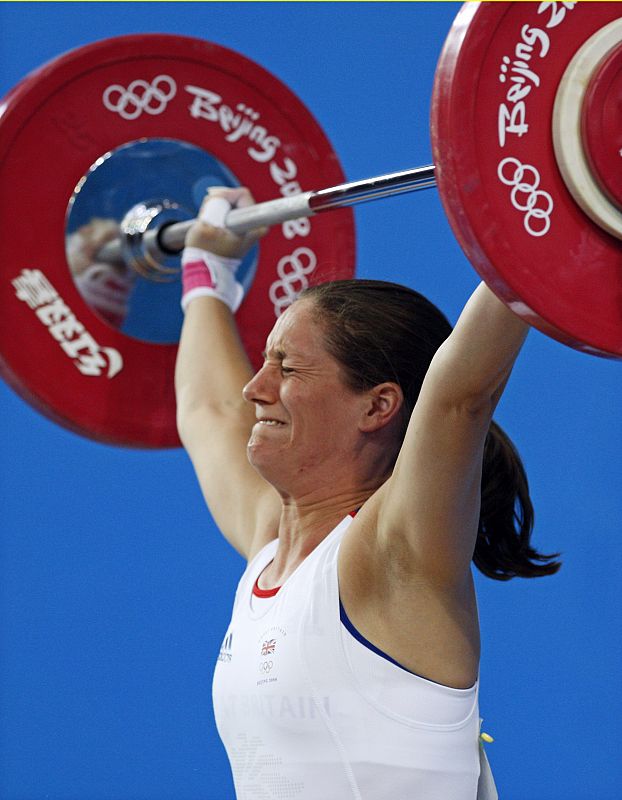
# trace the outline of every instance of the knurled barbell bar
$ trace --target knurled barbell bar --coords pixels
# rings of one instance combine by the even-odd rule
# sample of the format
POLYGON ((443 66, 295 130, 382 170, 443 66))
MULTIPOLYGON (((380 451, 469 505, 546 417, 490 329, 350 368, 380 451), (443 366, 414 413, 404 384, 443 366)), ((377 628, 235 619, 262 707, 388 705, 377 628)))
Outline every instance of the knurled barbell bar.
POLYGON ((154 447, 177 445, 172 377, 177 333, 154 339, 132 329, 130 315, 114 323, 115 309, 105 309, 98 294, 107 279, 106 303, 132 286, 132 309, 139 308, 145 285, 163 279, 157 290, 171 294, 159 308, 175 309, 174 331, 179 327, 178 285, 166 283, 178 270, 177 251, 209 185, 248 185, 260 202, 252 209, 232 211, 226 223, 238 230, 268 223, 275 226, 241 270, 246 297, 236 316, 242 337, 255 364, 275 318, 307 284, 354 274, 353 217, 346 204, 436 184, 449 220, 469 260, 496 293, 531 324, 577 349, 611 357, 622 357, 621 249, 622 190, 620 182, 622 38, 621 3, 544 3, 467 3, 461 10, 441 52, 433 88, 431 130, 434 166, 347 184, 331 146, 308 110, 279 80, 243 56, 207 42, 180 36, 138 35, 105 40, 65 54, 23 80, 5 99, 0 126, 0 220, 11 218, 11 235, 0 236, 0 301, 6 311, 0 336, 0 371, 19 393, 44 413, 73 430, 110 443, 154 447), (84 272, 73 267, 73 246, 87 231, 97 245, 84 272), (109 264, 122 258, 151 280, 142 281, 120 264, 113 273, 109 264), (30 219, 47 219, 45 231, 33 237, 30 219), (97 240, 104 220, 113 221, 113 234, 97 240), (333 188, 303 191, 315 185, 333 188))

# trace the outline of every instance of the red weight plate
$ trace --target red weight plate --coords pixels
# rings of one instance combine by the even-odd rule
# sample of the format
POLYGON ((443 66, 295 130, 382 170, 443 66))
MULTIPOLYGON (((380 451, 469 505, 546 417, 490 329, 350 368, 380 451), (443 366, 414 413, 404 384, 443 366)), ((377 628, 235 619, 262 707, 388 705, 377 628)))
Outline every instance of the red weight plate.
POLYGON ((444 207, 461 246, 481 276, 511 308, 536 327, 555 338, 585 352, 618 358, 622 356, 622 258, 620 243, 591 221, 572 200, 557 167, 552 140, 551 121, 556 90, 571 58, 592 34, 622 14, 621 3, 507 3, 464 4, 443 48, 435 78, 432 106, 432 139, 437 179, 444 207))
MULTIPOLYGON (((182 140, 212 153, 252 190, 258 202, 293 192, 337 184, 345 180, 336 156, 313 116, 288 88, 257 64, 232 51, 198 39, 158 34, 126 36, 97 42, 64 55, 26 77, 5 99, 0 125, 0 219, 5 228, 0 236, 0 302, 3 312, 0 324, 0 372, 19 394, 46 415, 71 430, 106 443, 140 447, 178 447, 173 379, 176 346, 150 343, 131 338, 106 324, 83 300, 72 279, 65 259, 65 221, 68 202, 79 180, 102 155, 141 138, 182 140)), ((257 365, 266 336, 287 300, 307 283, 352 276, 354 269, 354 230, 351 210, 342 210, 300 223, 285 223, 262 240, 255 279, 236 317, 252 361, 257 365)))
POLYGON ((587 158, 594 175, 601 187, 618 207, 622 209, 622 45, 619 45, 605 57, 589 84, 582 107, 582 130, 583 142, 587 158))

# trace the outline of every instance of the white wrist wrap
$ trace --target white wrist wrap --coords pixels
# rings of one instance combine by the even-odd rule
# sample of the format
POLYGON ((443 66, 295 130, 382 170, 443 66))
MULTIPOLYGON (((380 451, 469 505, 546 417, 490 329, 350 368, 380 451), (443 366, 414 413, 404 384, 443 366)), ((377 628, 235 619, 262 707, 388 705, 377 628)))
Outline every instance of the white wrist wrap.
POLYGON ((223 302, 235 313, 240 305, 244 295, 243 286, 236 280, 235 272, 242 260, 222 257, 196 247, 185 247, 182 254, 182 274, 183 294, 181 304, 184 313, 192 299, 199 296, 210 296, 215 297, 223 302))

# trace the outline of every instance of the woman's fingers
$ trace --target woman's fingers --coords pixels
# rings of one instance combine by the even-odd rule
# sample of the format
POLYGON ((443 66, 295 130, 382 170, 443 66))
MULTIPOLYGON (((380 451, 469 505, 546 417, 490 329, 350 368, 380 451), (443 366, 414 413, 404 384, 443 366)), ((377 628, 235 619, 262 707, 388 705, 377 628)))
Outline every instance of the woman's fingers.
POLYGON ((241 235, 236 234, 225 227, 226 216, 232 208, 248 207, 254 204, 254 199, 247 187, 211 187, 202 203, 197 220, 190 229, 186 238, 186 245, 201 248, 225 257, 240 258, 269 230, 264 227, 253 230, 241 235))

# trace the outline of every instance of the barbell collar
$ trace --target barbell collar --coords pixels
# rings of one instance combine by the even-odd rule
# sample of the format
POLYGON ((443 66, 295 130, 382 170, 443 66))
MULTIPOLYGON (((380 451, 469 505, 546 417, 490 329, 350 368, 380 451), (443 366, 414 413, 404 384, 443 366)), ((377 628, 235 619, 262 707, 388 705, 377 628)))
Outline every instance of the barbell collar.
MULTIPOLYGON (((237 234, 243 234, 253 229, 275 225, 289 220, 312 216, 317 213, 350 206, 394 195, 411 192, 436 186, 434 165, 429 165, 342 184, 321 190, 307 192, 260 203, 246 208, 232 209, 225 218, 225 227, 237 234)), ((157 254, 158 250, 171 254, 177 253, 183 249, 186 234, 196 220, 192 219, 163 226, 157 230, 146 231, 143 236, 143 246, 145 251, 157 254)), ((119 239, 108 243, 98 252, 97 259, 103 261, 123 261, 123 242, 119 239)))

